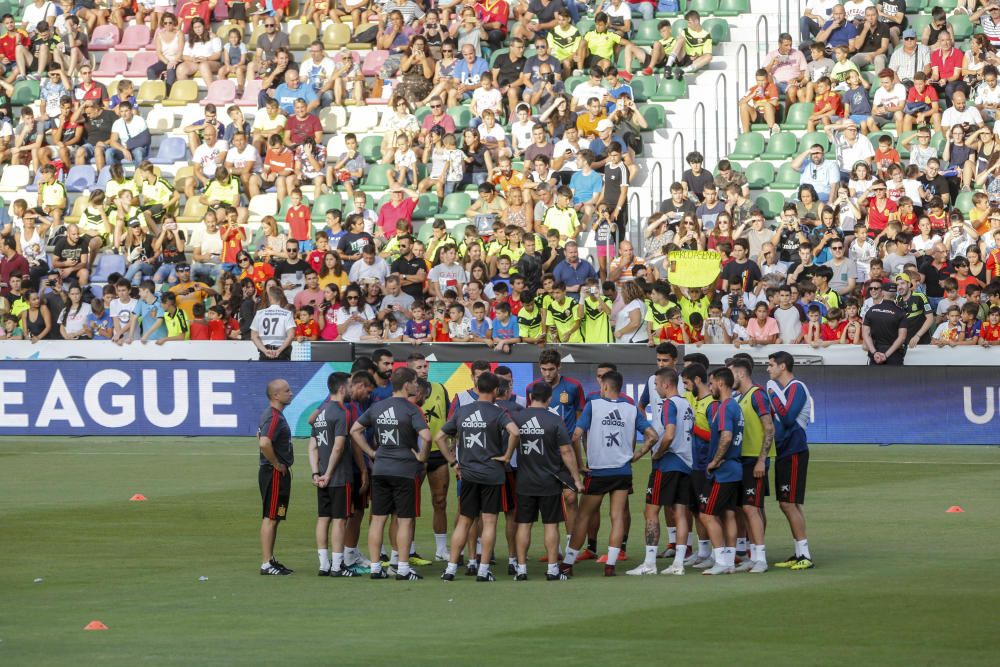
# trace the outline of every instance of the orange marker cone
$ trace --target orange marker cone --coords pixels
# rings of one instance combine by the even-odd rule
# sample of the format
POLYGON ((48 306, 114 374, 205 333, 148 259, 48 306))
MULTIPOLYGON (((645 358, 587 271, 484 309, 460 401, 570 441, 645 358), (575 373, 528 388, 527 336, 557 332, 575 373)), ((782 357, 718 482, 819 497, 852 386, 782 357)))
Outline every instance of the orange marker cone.
POLYGON ((139 493, 138 493, 133 495, 130 499, 131 502, 138 502, 145 501, 148 499, 143 495, 139 493))
POLYGON ((84 627, 84 630, 89 631, 108 630, 108 626, 98 620, 93 620, 84 627))
POLYGON ((947 509, 945 513, 964 513, 964 509, 962 507, 955 505, 957 506, 952 506, 947 509))

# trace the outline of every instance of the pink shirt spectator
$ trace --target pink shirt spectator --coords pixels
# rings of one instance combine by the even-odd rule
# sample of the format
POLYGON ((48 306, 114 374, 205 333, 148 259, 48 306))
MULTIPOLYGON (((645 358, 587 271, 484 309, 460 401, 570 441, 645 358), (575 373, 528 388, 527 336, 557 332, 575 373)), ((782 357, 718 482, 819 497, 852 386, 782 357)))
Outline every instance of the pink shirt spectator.
POLYGON ((800 76, 801 72, 806 70, 807 63, 803 54, 800 50, 794 48, 787 54, 783 54, 777 49, 767 54, 764 62, 775 62, 771 73, 774 81, 779 84, 787 84, 796 79, 800 76))
POLYGON ((387 238, 395 237, 398 221, 403 220, 412 221, 412 216, 418 202, 416 198, 408 197, 401 202, 397 207, 391 201, 387 202, 380 208, 377 223, 387 238))
POLYGON ((747 330, 752 342, 756 343, 763 342, 768 342, 771 338, 780 334, 777 321, 772 317, 768 317, 763 327, 755 316, 748 323, 747 330))

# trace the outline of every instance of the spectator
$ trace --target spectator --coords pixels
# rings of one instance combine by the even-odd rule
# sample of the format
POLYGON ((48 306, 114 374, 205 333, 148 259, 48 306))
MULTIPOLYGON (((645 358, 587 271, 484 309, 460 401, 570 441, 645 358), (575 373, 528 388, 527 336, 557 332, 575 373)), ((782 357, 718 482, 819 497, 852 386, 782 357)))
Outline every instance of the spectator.
POLYGON ((804 48, 812 42, 812 38, 819 33, 821 29, 832 16, 833 9, 840 4, 839 0, 808 0, 802 15, 799 20, 800 40, 804 48))
POLYGON ((964 62, 964 57, 961 51, 954 48, 954 36, 949 32, 942 32, 938 39, 938 48, 932 50, 929 63, 924 69, 924 73, 928 75, 928 80, 936 89, 939 95, 943 93, 947 98, 951 99, 957 91, 961 91, 967 97, 969 93, 969 88, 962 78, 962 66, 964 62))
POLYGON ((930 51, 926 45, 918 41, 916 33, 913 29, 908 28, 902 31, 902 48, 896 47, 893 52, 889 62, 889 68, 895 72, 898 80, 906 86, 910 86, 915 80, 915 74, 923 72, 930 62, 930 51))
POLYGON ((800 183, 804 185, 812 185, 821 202, 835 201, 840 187, 840 170, 837 163, 826 159, 824 147, 819 144, 814 144, 793 159, 791 163, 793 167, 801 172, 800 183))
POLYGON ((836 149, 837 159, 842 180, 847 180, 853 166, 859 162, 866 162, 871 168, 871 163, 874 156, 874 148, 868 138, 860 134, 858 126, 854 119, 848 119, 838 123, 826 126, 825 131, 832 144, 836 149))
POLYGON ((690 9, 684 16, 686 25, 677 41, 672 54, 668 57, 665 72, 666 78, 683 79, 684 75, 698 71, 707 67, 712 59, 712 39, 710 33, 702 27, 699 12, 690 9), (670 67, 674 68, 671 73, 670 67))
POLYGON ((739 110, 742 128, 744 133, 750 133, 752 123, 763 122, 769 127, 772 135, 777 133, 780 129, 776 121, 779 95, 779 88, 769 76, 767 68, 762 68, 755 73, 756 83, 739 102, 739 110))
POLYGON ((871 65, 877 73, 886 67, 890 40, 890 34, 888 25, 879 20, 879 10, 874 6, 868 5, 863 14, 863 21, 860 26, 858 36, 853 44, 856 53, 851 60, 860 68, 871 65))

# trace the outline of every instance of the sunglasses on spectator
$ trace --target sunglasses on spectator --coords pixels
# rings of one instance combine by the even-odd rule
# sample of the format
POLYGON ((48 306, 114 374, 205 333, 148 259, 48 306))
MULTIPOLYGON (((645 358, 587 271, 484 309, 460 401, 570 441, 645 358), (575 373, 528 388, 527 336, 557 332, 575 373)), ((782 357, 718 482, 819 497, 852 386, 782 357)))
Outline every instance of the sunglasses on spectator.
POLYGON ((348 300, 356 300, 360 298, 359 295, 349 295, 345 298, 348 300))
POLYGON ((267 23, 266 22, 265 27, 276 27, 276 24, 274 23, 267 23))
POLYGON ((869 288, 871 292, 877 291, 881 291, 881 286, 875 285, 874 285, 869 288))

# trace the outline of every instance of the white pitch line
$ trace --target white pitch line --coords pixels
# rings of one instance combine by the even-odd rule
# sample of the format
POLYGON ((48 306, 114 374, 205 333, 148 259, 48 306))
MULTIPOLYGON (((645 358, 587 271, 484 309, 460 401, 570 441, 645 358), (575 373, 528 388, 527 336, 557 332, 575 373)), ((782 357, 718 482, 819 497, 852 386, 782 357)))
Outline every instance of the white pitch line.
POLYGON ((900 461, 878 460, 871 461, 861 460, 840 460, 810 459, 810 463, 814 462, 821 463, 838 463, 861 464, 880 464, 903 465, 939 465, 962 466, 999 466, 1000 462, 947 462, 925 461, 900 461))

